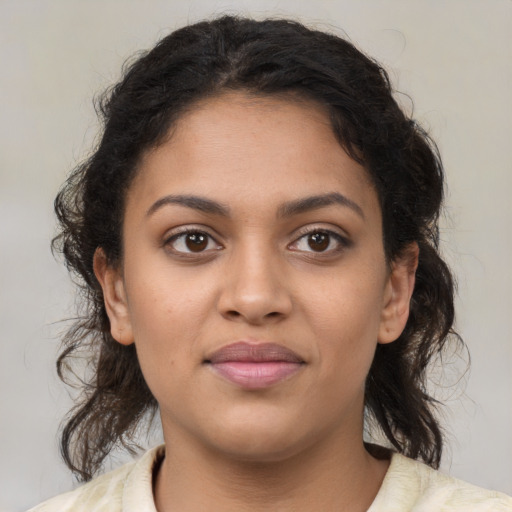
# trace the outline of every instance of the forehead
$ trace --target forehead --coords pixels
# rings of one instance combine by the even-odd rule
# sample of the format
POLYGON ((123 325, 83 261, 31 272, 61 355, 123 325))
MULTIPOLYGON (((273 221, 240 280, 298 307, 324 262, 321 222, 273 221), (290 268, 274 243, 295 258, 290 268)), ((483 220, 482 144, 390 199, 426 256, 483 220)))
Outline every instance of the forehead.
POLYGON ((366 169, 349 157, 339 143, 332 129, 327 109, 318 103, 293 96, 255 96, 240 92, 229 92, 197 103, 178 120, 163 143, 145 154, 140 163, 139 171, 130 191, 129 198, 144 201, 157 200, 159 195, 177 193, 212 196, 220 201, 228 200, 235 205, 250 200, 253 205, 263 204, 268 206, 296 199, 301 196, 339 192, 348 196, 363 207, 376 207, 368 204, 376 200, 375 192, 366 169))

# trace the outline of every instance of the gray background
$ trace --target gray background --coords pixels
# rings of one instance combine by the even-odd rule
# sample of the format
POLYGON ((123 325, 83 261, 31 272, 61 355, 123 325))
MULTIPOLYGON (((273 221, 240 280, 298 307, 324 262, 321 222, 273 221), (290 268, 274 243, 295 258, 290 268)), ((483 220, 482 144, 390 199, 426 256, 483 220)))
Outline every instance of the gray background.
MULTIPOLYGON (((450 440, 442 468, 470 482, 512 493, 512 354, 511 331, 512 301, 511 157, 512 109, 512 2, 508 0, 360 0, 170 1, 0 0, 0 348, 0 511, 20 511, 73 485, 71 477, 58 458, 57 433, 59 421, 71 403, 67 392, 54 375, 54 362, 63 326, 59 321, 73 314, 73 290, 63 266, 52 259, 48 243, 55 229, 51 202, 68 170, 85 157, 95 138, 97 126, 91 102, 94 94, 118 78, 121 63, 137 50, 150 47, 169 30, 209 15, 227 12, 257 16, 278 15, 296 17, 322 29, 336 26, 388 68, 396 88, 414 98, 414 115, 438 140, 447 171, 449 191, 442 235, 444 251, 459 277, 458 326, 471 351, 472 370, 454 389, 446 386, 455 380, 457 363, 450 367, 436 393, 447 402, 444 415, 450 440)), ((404 93, 397 98, 410 112, 411 102, 404 93)))

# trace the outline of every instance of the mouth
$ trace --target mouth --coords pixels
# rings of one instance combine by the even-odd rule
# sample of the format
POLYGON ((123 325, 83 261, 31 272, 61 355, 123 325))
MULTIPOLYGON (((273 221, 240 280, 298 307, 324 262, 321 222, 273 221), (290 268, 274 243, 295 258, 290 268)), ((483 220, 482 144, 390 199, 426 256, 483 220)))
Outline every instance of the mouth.
POLYGON ((212 354, 204 361, 216 374, 236 385, 245 389, 263 389, 269 387, 293 376, 303 368, 306 362, 294 352, 284 346, 272 343, 258 343, 238 342, 223 347, 212 354))

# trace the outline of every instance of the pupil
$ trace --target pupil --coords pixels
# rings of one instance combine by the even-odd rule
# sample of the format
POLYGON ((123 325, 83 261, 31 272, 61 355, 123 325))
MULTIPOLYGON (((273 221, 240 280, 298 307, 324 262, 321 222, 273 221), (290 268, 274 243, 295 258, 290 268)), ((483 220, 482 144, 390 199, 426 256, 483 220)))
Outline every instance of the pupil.
POLYGON ((193 252, 199 252, 205 249, 207 245, 207 238, 204 234, 198 233, 189 233, 186 238, 186 244, 188 249, 193 252))
POLYGON ((329 243, 329 235, 326 233, 316 233, 309 236, 308 244, 312 250, 317 251, 324 251, 328 247, 329 243))

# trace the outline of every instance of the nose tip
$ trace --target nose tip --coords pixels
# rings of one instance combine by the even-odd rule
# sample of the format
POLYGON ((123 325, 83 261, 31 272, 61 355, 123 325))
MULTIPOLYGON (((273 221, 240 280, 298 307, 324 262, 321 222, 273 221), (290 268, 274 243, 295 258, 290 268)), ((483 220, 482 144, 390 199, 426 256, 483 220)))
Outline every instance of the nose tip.
POLYGON ((226 318, 233 321, 241 321, 253 324, 260 324, 279 321, 290 314, 292 307, 292 302, 285 276, 267 259, 260 259, 256 260, 253 258, 251 262, 246 260, 239 265, 231 265, 218 303, 219 312, 226 318))

